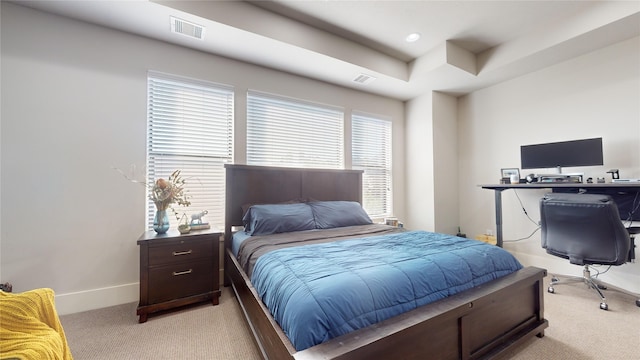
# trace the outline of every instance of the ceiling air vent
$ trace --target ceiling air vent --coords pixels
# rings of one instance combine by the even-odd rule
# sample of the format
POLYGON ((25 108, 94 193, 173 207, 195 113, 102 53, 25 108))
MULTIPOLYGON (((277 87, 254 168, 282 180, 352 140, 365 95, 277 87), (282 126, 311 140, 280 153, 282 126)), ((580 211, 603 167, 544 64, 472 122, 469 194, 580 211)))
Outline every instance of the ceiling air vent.
POLYGON ((195 38, 201 40, 204 38, 205 29, 203 26, 199 25, 171 16, 170 18, 171 24, 171 31, 176 33, 195 38))
POLYGON ((362 84, 368 84, 376 80, 376 78, 372 76, 364 74, 360 74, 352 81, 362 84))

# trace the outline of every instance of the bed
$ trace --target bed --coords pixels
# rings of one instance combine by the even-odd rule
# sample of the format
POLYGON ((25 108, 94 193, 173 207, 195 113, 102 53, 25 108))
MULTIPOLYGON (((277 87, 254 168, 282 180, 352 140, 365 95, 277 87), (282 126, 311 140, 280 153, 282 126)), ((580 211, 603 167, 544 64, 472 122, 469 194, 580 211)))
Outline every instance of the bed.
POLYGON ((330 170, 263 167, 240 165, 226 165, 225 268, 225 285, 231 286, 262 356, 266 359, 353 359, 386 358, 421 359, 429 358, 459 359, 491 358, 533 336, 543 336, 548 323, 543 314, 543 278, 546 274, 545 270, 533 267, 526 267, 501 277, 389 318, 369 326, 343 334, 321 343, 298 351, 262 300, 250 279, 245 261, 234 256, 233 228, 243 225, 243 206, 250 204, 277 204, 302 199, 312 199, 318 201, 335 201, 362 202, 362 172, 354 170, 330 170))

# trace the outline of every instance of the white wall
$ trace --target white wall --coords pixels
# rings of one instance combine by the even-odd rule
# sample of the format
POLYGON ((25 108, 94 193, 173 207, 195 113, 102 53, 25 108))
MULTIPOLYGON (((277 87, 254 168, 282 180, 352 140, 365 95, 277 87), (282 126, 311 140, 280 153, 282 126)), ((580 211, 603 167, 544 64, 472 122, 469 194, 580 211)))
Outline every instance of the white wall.
MULTIPOLYGON (((460 206, 460 220, 468 236, 484 233, 488 228, 495 232, 494 191, 479 189, 478 184, 498 183, 501 167, 520 167, 519 145, 595 137, 603 137, 604 166, 565 169, 565 172, 583 172, 586 177, 606 177, 610 182, 611 176, 605 172, 612 168, 619 168, 623 178, 640 178, 640 37, 631 39, 519 78, 461 97, 458 102, 458 140, 460 157, 459 170, 461 182, 459 186, 460 206)), ((539 221, 538 200, 546 191, 527 190, 515 192, 511 190, 503 192, 503 220, 504 238, 513 240, 526 237, 538 226, 525 217, 516 193, 533 222, 539 221)), ((579 275, 582 270, 564 260, 546 254, 540 246, 540 235, 538 231, 528 240, 505 244, 505 248, 513 252, 525 263, 545 268, 551 272, 579 275)), ((640 293, 640 262, 613 268, 599 278, 630 291, 640 293)), ((553 173, 554 169, 549 169, 541 172, 553 173)))
POLYGON ((458 169, 457 134, 458 130, 457 123, 457 102, 454 97, 440 93, 433 92, 433 128, 434 135, 433 139, 434 163, 434 183, 435 225, 434 230, 441 233, 456 234, 459 223, 458 202, 458 183, 460 179, 458 169))
POLYGON ((434 176, 434 150, 432 145, 434 136, 433 129, 433 95, 429 93, 407 102, 406 110, 405 131, 406 175, 405 179, 407 191, 406 204, 407 209, 406 217, 401 219, 408 229, 423 229, 433 231, 435 227, 435 202, 434 193, 435 189, 434 176))
POLYGON ((430 92, 424 95, 408 101, 406 107, 406 159, 407 215, 402 220, 408 229, 421 229, 450 234, 456 234, 458 226, 458 187, 457 116, 457 102, 454 97, 437 92, 430 92))
POLYGON ((61 314, 138 301, 139 256, 136 240, 145 229, 145 195, 143 187, 126 180, 111 167, 127 169, 132 165, 144 170, 146 151, 146 80, 148 69, 232 85, 236 92, 235 156, 238 163, 244 162, 246 92, 248 88, 344 107, 346 113, 357 110, 386 116, 394 120, 393 168, 396 215, 404 217, 404 150, 403 146, 404 106, 402 102, 343 88, 128 34, 32 10, 2 1, 1 103, 1 156, 0 281, 13 283, 15 292, 40 287, 51 287, 57 292, 57 309, 61 314))

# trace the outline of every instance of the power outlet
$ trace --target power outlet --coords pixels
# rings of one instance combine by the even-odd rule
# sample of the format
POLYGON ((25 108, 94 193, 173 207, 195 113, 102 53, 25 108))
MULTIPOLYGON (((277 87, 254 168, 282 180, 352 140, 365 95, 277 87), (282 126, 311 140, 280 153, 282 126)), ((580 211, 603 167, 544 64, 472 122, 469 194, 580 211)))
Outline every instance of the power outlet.
POLYGON ((493 236, 493 230, 491 229, 486 229, 485 235, 492 236, 493 236))

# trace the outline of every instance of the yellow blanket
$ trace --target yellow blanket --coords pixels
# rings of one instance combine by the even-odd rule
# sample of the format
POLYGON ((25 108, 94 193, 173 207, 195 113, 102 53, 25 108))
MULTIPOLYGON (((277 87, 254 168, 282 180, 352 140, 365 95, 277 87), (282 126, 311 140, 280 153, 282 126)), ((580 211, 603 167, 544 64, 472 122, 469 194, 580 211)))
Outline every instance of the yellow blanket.
POLYGON ((0 291, 0 359, 47 359, 72 360, 72 356, 61 324, 54 305, 54 293, 52 289, 44 288, 15 294, 0 291))

